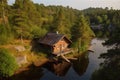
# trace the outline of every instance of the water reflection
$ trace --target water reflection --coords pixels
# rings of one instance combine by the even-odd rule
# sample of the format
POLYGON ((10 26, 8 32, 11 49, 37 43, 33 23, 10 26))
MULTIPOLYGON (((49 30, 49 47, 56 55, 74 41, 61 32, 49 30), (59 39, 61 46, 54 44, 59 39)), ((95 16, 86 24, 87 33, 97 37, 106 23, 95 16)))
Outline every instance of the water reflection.
POLYGON ((89 61, 88 57, 88 53, 86 53, 82 54, 80 57, 79 56, 77 60, 72 60, 71 63, 66 62, 62 60, 61 62, 57 62, 56 64, 56 62, 52 62, 46 63, 43 67, 47 69, 53 73, 58 76, 65 76, 68 71, 70 68, 71 67, 73 67, 74 71, 80 76, 84 74, 85 73, 88 66, 89 61))
POLYGON ((73 68, 78 75, 81 76, 85 73, 89 63, 88 53, 84 53, 86 54, 83 54, 79 57, 77 61, 73 61, 73 68))
POLYGON ((70 67, 71 64, 67 62, 63 61, 59 62, 49 62, 44 65, 44 69, 45 68, 52 72, 58 76, 65 76, 70 67))

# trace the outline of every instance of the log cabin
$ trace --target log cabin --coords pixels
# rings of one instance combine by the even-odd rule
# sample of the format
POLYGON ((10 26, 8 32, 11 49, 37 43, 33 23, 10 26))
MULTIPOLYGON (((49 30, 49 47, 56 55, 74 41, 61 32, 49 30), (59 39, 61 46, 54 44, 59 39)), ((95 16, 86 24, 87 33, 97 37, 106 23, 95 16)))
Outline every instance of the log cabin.
POLYGON ((46 49, 51 51, 49 52, 51 53, 58 56, 58 55, 62 54, 66 54, 71 52, 71 48, 70 50, 69 45, 73 42, 65 36, 66 35, 55 33, 47 33, 43 38, 39 40, 39 43, 44 46, 46 46, 46 49), (48 48, 50 49, 47 49, 48 48))

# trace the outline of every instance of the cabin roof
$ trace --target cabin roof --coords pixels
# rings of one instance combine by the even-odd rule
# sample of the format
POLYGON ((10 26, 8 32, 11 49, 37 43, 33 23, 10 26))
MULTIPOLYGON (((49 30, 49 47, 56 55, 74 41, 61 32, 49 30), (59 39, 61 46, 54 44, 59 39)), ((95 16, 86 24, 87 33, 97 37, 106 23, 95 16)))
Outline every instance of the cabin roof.
POLYGON ((55 46, 53 45, 55 44, 60 40, 64 38, 69 42, 67 43, 72 43, 72 41, 68 39, 65 35, 61 34, 53 33, 47 33, 40 41, 39 39, 39 43, 51 46, 55 46))

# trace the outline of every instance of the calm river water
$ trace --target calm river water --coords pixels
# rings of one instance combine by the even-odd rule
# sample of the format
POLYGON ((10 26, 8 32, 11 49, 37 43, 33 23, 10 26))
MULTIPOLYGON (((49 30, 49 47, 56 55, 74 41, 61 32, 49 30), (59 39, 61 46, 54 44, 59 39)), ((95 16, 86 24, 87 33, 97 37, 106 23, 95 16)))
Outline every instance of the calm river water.
POLYGON ((43 71, 43 76, 41 76, 40 80, 90 80, 92 74, 95 70, 99 68, 99 64, 105 60, 101 59, 98 58, 101 53, 107 52, 107 49, 109 48, 102 46, 104 45, 100 44, 104 42, 104 40, 101 40, 96 38, 92 40, 91 45, 92 43, 92 48, 94 52, 95 53, 89 52, 88 52, 85 54, 84 54, 77 59, 79 60, 72 61, 71 60, 72 64, 66 62, 54 63, 48 63, 46 64, 42 67, 43 71))

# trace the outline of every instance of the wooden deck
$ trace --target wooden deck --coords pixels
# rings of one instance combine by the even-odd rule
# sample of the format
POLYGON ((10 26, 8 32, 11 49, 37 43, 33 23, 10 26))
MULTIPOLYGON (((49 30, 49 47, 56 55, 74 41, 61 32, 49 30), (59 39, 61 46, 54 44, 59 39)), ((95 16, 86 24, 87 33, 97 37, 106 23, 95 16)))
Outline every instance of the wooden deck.
POLYGON ((66 49, 58 53, 51 53, 57 56, 64 55, 72 52, 73 50, 69 48, 66 49))
POLYGON ((92 46, 91 45, 88 49, 88 51, 95 53, 94 52, 94 51, 92 46))
POLYGON ((70 60, 68 59, 63 55, 61 55, 62 58, 69 63, 70 63, 70 60))

